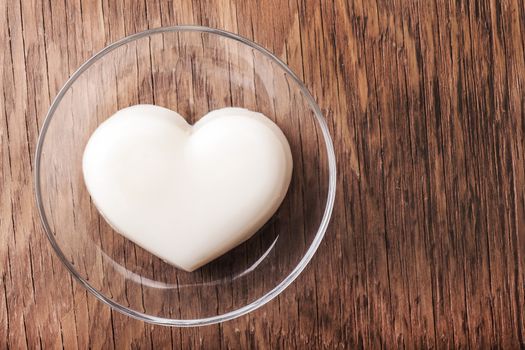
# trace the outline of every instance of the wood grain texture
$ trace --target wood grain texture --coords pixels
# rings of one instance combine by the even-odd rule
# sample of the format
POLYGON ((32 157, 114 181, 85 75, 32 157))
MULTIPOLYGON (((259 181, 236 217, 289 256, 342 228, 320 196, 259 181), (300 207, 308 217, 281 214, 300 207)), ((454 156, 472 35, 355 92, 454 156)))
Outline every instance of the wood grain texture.
POLYGON ((443 348, 525 347, 525 51, 525 5, 521 0, 453 1, 380 0, 286 1, 200 1, 128 0, 120 1, 8 0, 0 3, 0 349, 51 348, 330 348, 378 347, 443 348), (274 301, 251 314, 223 324, 199 328, 182 329, 154 326, 127 318, 99 302, 72 279, 53 252, 41 228, 34 202, 32 178, 36 140, 49 104, 69 75, 92 54, 123 36, 151 28, 178 24, 200 24, 232 31, 256 41, 278 55, 304 80, 327 118, 335 143, 339 171, 336 204, 330 228, 315 258, 297 281, 274 301))

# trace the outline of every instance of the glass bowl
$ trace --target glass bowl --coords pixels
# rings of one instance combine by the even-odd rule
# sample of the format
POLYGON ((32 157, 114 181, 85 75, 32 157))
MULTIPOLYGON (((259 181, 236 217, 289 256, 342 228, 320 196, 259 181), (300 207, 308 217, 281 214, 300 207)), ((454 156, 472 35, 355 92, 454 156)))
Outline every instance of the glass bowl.
POLYGON ((35 184, 37 203, 43 225, 52 246, 65 266, 82 285, 104 303, 129 316, 152 323, 177 326, 190 326, 210 324, 235 318, 266 304, 293 282, 311 259, 325 234, 334 203, 336 180, 336 167, 333 146, 326 123, 319 108, 302 82, 284 63, 266 49, 240 36, 223 31, 198 26, 178 26, 150 30, 127 37, 106 47, 81 66, 64 85, 51 105, 39 137, 36 153, 35 184), (282 129, 290 143, 294 164, 292 179, 286 198, 272 219, 250 239, 228 253, 196 271, 189 273, 169 265, 116 233, 101 217, 91 201, 83 180, 81 161, 86 142, 97 126, 119 109, 139 103, 156 104, 177 111, 192 123, 211 110, 228 106, 238 106, 264 113, 282 129))

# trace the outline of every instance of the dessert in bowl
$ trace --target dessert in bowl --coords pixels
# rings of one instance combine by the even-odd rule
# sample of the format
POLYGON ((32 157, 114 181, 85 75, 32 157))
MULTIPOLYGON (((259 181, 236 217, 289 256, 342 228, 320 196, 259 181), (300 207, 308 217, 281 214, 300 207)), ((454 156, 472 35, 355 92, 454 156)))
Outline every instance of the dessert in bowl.
MULTIPOLYGON (((129 316, 153 323, 178 326, 204 325, 232 319, 262 306, 283 291, 301 272, 312 258, 326 231, 334 203, 336 171, 333 147, 327 126, 318 106, 302 82, 286 65, 267 50, 248 40, 234 34, 204 27, 182 26, 155 29, 129 36, 105 48, 90 59, 75 72, 60 91, 49 110, 38 141, 35 168, 35 185, 38 207, 44 228, 53 248, 73 276, 100 300, 129 316), (186 271, 122 235, 121 229, 109 223, 100 212, 87 187, 83 170, 83 158, 88 142, 95 131, 118 111, 134 105, 154 105, 177 112, 191 125, 199 125, 199 120, 211 111, 226 108, 240 108, 262 114, 278 127, 288 142, 293 165, 286 194, 273 204, 268 216, 254 227, 259 229, 234 248, 203 265, 187 265, 186 271)), ((210 211, 203 210, 202 215, 195 214, 195 221, 211 222, 210 211)), ((221 201, 229 202, 226 195, 221 201)))

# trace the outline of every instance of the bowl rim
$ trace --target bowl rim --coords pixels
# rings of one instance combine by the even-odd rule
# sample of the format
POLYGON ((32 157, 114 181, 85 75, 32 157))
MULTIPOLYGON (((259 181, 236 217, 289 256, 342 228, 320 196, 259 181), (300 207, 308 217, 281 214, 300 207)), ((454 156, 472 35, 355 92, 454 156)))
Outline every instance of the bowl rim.
POLYGON ((46 115, 39 134, 35 152, 35 159, 34 182, 37 207, 41 221, 48 239, 59 258, 74 278, 98 299, 115 310, 123 314, 139 320, 154 324, 170 326, 187 327, 209 325, 234 319, 257 309, 272 300, 290 285, 300 274, 311 260, 319 246, 326 232, 334 206, 336 190, 336 160, 334 148, 327 123, 319 107, 305 85, 291 69, 280 59, 267 49, 244 37, 224 30, 195 25, 181 25, 154 28, 127 36, 106 46, 82 64, 69 78, 55 97, 46 115), (192 32, 213 34, 233 40, 249 46, 258 51, 280 66, 299 86, 314 112, 317 122, 321 129, 327 153, 329 172, 327 201, 323 216, 316 234, 310 246, 296 267, 278 284, 265 294, 252 302, 241 307, 223 314, 203 318, 187 319, 174 319, 155 316, 140 312, 118 303, 91 286, 88 281, 81 276, 67 259, 58 245, 46 217, 41 190, 40 179, 41 157, 42 149, 47 130, 58 106, 67 91, 80 75, 104 55, 126 44, 145 37, 168 32, 192 32))

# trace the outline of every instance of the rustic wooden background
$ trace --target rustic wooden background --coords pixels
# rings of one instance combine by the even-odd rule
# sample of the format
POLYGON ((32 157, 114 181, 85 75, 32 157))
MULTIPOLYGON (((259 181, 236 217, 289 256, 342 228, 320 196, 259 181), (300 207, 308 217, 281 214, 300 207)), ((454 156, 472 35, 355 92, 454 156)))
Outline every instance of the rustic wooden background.
POLYGON ((0 7, 0 348, 200 348, 270 348, 437 347, 525 347, 525 42, 525 6, 523 0, 437 1, 409 0, 257 1, 124 1, 6 0, 0 7), (120 37, 150 28, 177 24, 199 24, 225 29, 255 40, 283 59, 304 80, 326 115, 336 146, 339 173, 336 206, 329 231, 315 258, 299 279, 277 299, 252 314, 218 325, 190 329, 164 328, 129 319, 101 304, 69 276, 51 249, 43 233, 35 208, 32 181, 33 156, 38 132, 51 101, 68 76, 92 54, 120 37))

